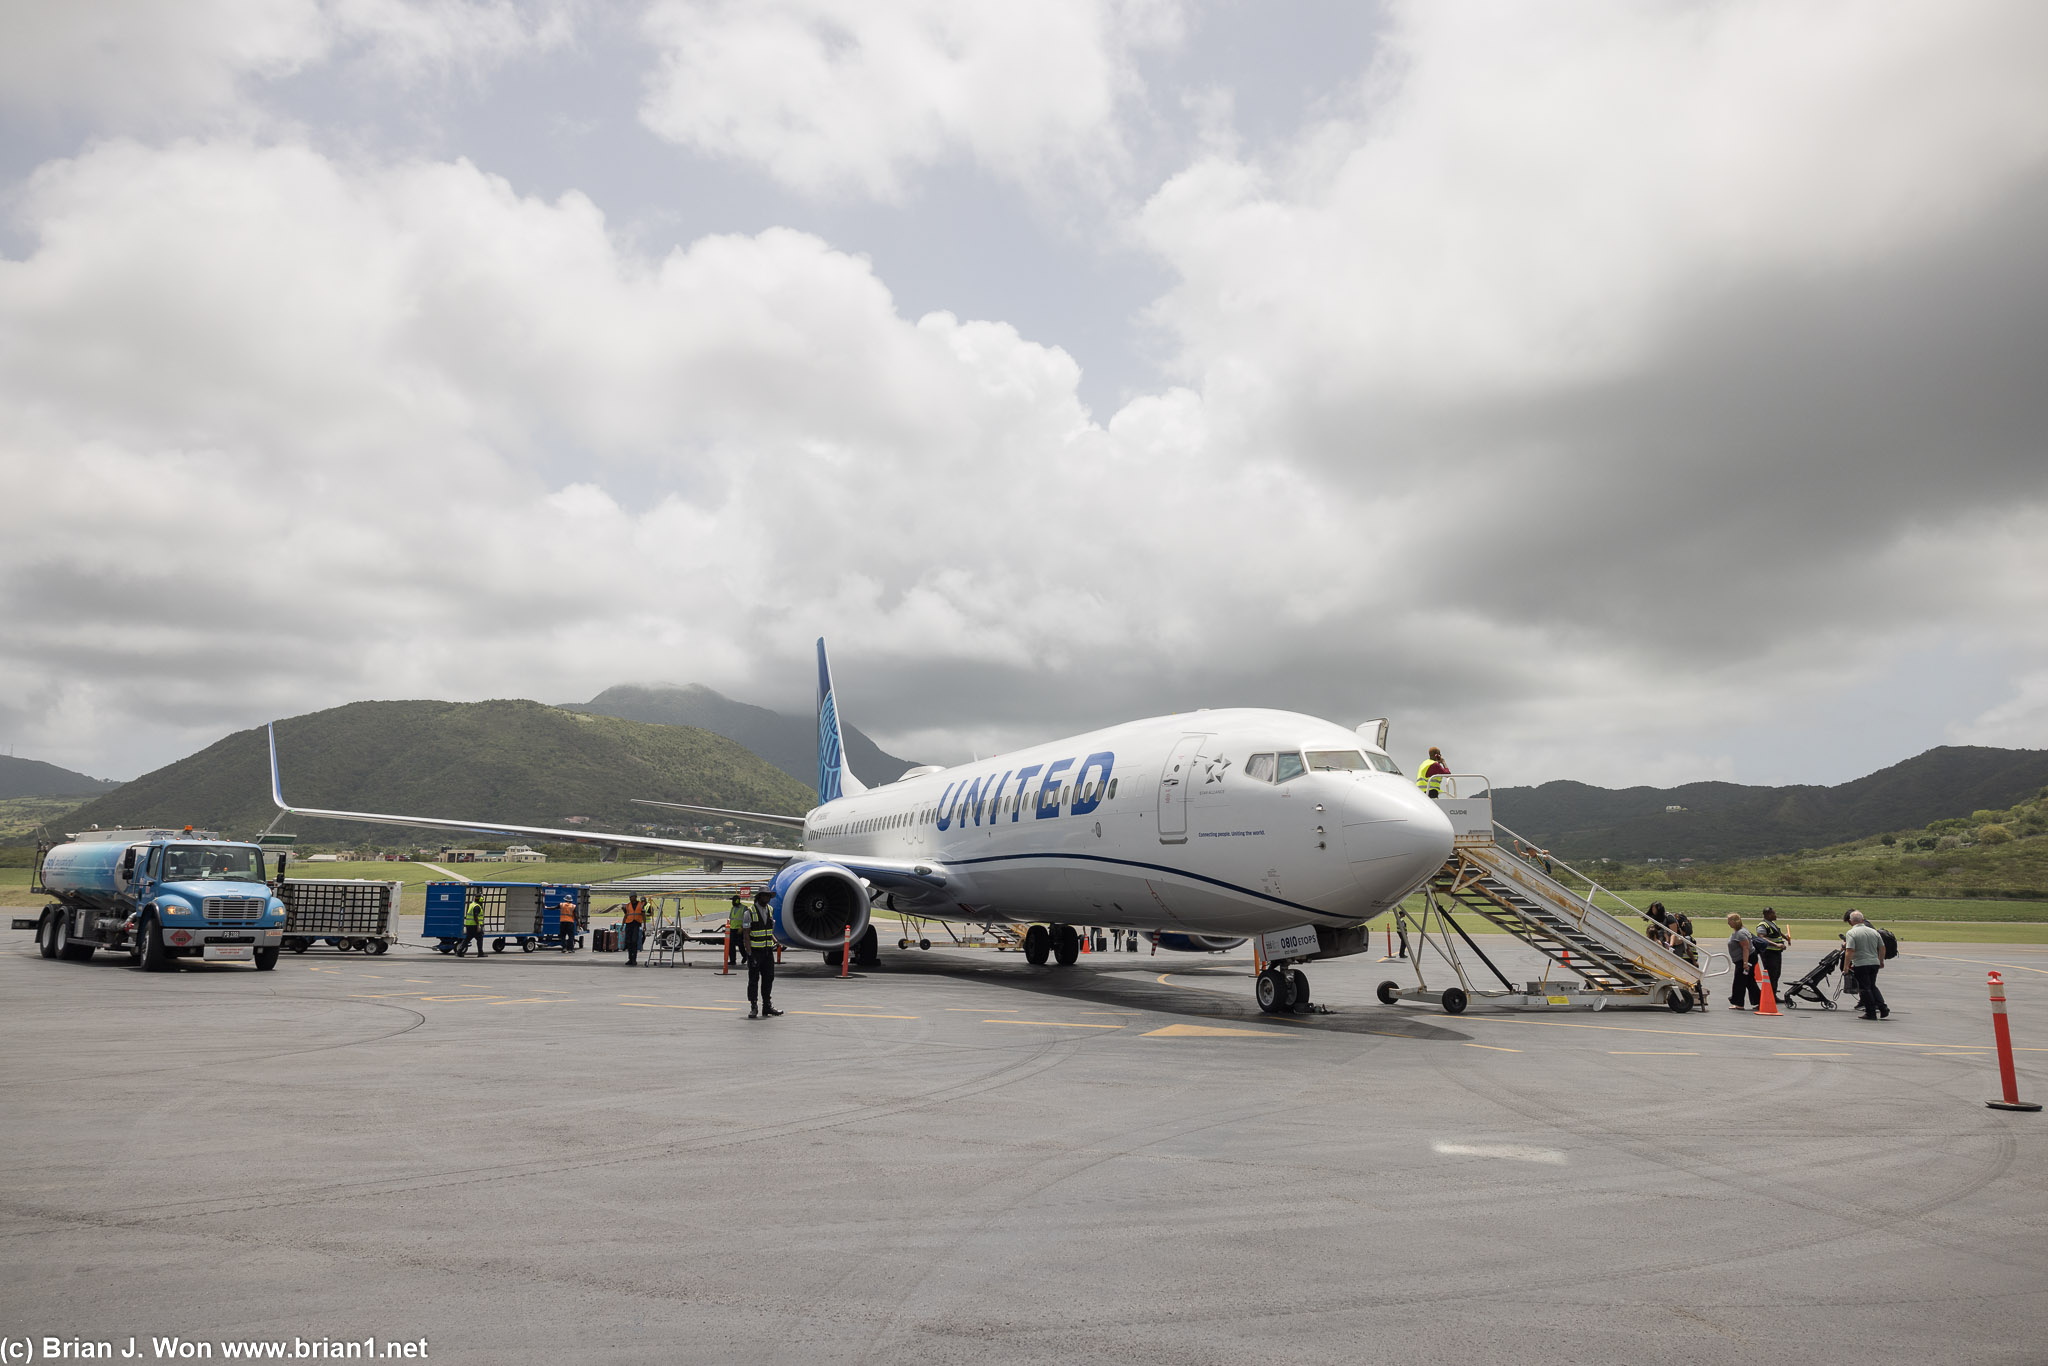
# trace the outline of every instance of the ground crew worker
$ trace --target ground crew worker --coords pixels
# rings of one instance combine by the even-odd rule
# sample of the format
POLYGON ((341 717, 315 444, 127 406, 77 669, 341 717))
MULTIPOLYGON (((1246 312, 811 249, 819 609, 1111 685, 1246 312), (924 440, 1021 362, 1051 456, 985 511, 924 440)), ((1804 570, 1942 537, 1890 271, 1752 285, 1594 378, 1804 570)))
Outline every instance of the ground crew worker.
POLYGON ((775 940, 770 909, 770 894, 765 891, 756 894, 752 907, 745 912, 748 950, 748 977, 747 994, 750 1006, 749 1019, 774 1017, 784 1014, 772 1006, 772 990, 775 973, 775 940), (759 1006, 756 1011, 757 985, 759 1006))
POLYGON ((566 899, 560 903, 558 914, 559 939, 561 950, 566 953, 573 951, 575 944, 575 934, 577 923, 577 905, 573 899, 566 899))
POLYGON ((748 961, 750 956, 747 945, 747 910, 741 895, 736 892, 732 895, 728 917, 728 930, 725 948, 726 964, 729 967, 740 961, 748 961))
POLYGON ((1774 993, 1778 987, 1781 972, 1783 952, 1791 944, 1791 935, 1777 922, 1777 914, 1773 908, 1767 907, 1762 911, 1762 919, 1754 931, 1754 948, 1770 979, 1774 993))
POLYGON ((627 966, 637 965, 637 956, 642 944, 645 914, 644 905, 636 894, 630 897, 624 910, 621 931, 622 946, 627 954, 627 966))
POLYGON ((1450 774, 1450 770, 1444 762, 1440 748, 1433 746, 1428 750, 1428 758, 1417 770, 1416 785, 1425 791, 1430 798, 1437 799, 1441 797, 1441 785, 1444 778, 1450 774))
POLYGON ((483 930, 482 924, 484 913, 483 904, 479 895, 472 893, 468 900, 464 915, 464 933, 462 942, 457 950, 458 958, 465 955, 471 941, 475 942, 479 961, 484 957, 483 930))

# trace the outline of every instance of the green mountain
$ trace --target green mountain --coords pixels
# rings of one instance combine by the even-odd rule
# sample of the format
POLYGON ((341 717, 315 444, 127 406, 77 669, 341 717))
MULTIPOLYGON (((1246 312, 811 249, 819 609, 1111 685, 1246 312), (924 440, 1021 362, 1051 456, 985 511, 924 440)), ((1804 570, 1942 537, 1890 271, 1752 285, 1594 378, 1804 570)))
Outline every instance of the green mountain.
MULTIPOLYGON (((563 710, 669 725, 694 726, 730 738, 815 790, 817 767, 817 731, 814 717, 795 717, 734 700, 699 684, 646 686, 624 685, 609 688, 585 704, 563 704, 563 710)), ((871 786, 892 782, 917 763, 886 754, 866 734, 842 720, 846 759, 854 774, 871 786)))
POLYGON ((1832 845, 2010 806, 2032 797, 2048 780, 2048 751, 1944 746, 1860 779, 1836 786, 1761 787, 1712 782, 1662 789, 1643 787, 1615 791, 1563 780, 1531 788, 1503 788, 1495 794, 1495 818, 1517 833, 1571 861, 1603 857, 1628 862, 1689 858, 1704 862, 1755 858, 1832 845))
POLYGON ((31 797, 91 797, 103 794, 120 784, 94 778, 41 761, 18 758, 13 756, 0 756, 0 799, 31 797))
MULTIPOLYGON (((363 702, 280 721, 275 729, 286 798, 307 806, 497 821, 562 828, 583 816, 593 830, 639 831, 651 823, 666 826, 694 824, 688 816, 633 805, 635 797, 800 815, 814 804, 811 790, 732 741, 703 730, 574 713, 528 701, 507 700, 465 704, 434 701, 363 702)), ((274 816, 264 731, 255 729, 237 733, 76 809, 62 828, 189 824, 247 838, 269 825, 274 816)), ((314 842, 445 843, 449 836, 388 827, 288 818, 278 828, 314 842)))

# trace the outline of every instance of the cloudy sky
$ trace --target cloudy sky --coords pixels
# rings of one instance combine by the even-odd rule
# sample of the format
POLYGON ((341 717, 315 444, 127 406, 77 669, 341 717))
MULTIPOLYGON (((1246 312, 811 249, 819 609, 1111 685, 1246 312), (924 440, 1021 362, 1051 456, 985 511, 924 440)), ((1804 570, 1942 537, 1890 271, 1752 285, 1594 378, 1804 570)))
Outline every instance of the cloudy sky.
POLYGON ((2034 0, 1430 0, 1372 5, 1203 0, 0 0, 0 622, 0 746, 103 776, 131 777, 259 720, 371 697, 582 699, 617 681, 699 681, 748 700, 808 711, 811 640, 831 638, 846 714, 899 753, 939 761, 1162 710, 1244 704, 1393 721, 1397 755, 1429 742, 1502 782, 1841 782, 1943 742, 2048 747, 2048 10, 2034 0))

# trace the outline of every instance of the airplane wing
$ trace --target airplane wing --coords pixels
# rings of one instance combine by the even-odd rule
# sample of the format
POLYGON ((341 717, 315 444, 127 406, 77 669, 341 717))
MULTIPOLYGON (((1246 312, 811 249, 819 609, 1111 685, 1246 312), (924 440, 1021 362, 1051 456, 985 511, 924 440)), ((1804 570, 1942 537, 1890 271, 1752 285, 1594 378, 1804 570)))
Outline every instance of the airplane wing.
POLYGON ((282 813, 316 818, 497 835, 531 837, 564 842, 639 848, 780 870, 792 862, 822 860, 841 865, 877 887, 921 900, 941 901, 948 881, 945 868, 932 861, 879 858, 863 856, 822 856, 804 851, 718 844, 641 835, 526 826, 498 822, 292 807, 282 796, 273 723, 269 730, 273 802, 282 813))
POLYGON ((800 830, 805 828, 805 817, 726 809, 690 804, 643 799, 631 799, 634 803, 712 816, 743 820, 800 830))
POLYGON ((289 805, 282 796, 273 725, 270 729, 270 753, 273 802, 281 812, 316 818, 487 834, 538 838, 556 841, 650 849, 687 856, 697 856, 777 869, 792 861, 808 857, 804 851, 706 843, 648 836, 516 825, 498 822, 304 808, 289 805))

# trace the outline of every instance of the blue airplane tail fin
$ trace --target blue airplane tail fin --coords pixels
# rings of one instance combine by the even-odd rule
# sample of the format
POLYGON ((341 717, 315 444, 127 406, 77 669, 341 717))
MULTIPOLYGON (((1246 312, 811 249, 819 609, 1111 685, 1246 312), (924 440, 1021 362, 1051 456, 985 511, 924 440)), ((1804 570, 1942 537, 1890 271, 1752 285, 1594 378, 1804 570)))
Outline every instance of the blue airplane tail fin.
POLYGON ((818 800, 822 804, 867 790, 846 766, 842 729, 837 710, 825 641, 820 637, 817 643, 818 678, 817 705, 818 745, 818 800))

